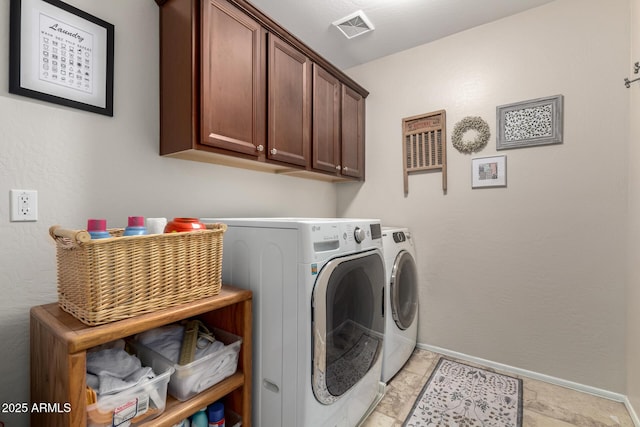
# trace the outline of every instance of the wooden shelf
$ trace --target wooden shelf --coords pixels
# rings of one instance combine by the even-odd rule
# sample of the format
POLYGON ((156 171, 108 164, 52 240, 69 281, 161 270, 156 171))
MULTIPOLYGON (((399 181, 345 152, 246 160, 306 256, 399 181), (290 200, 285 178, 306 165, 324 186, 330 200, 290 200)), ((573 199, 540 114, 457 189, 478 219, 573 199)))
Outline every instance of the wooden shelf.
POLYGON ((252 295, 250 291, 224 285, 219 295, 132 318, 94 327, 87 326, 59 308, 57 302, 31 308, 31 402, 70 403, 71 413, 32 413, 32 425, 57 427, 64 426, 82 427, 87 425, 85 389, 86 385, 86 350, 111 341, 128 337, 147 330, 192 317, 198 317, 208 324, 242 337, 243 343, 240 350, 237 373, 183 403, 168 396, 165 410, 161 416, 138 425, 151 426, 171 426, 202 408, 220 399, 224 399, 225 405, 242 416, 244 426, 251 426, 251 403, 252 295))
POLYGON ((244 377, 243 373, 238 372, 224 380, 215 386, 203 392, 184 402, 182 402, 170 396, 167 396, 166 408, 161 417, 153 419, 138 426, 159 427, 171 427, 190 415, 196 412, 200 409, 224 397, 228 394, 244 385, 244 377))

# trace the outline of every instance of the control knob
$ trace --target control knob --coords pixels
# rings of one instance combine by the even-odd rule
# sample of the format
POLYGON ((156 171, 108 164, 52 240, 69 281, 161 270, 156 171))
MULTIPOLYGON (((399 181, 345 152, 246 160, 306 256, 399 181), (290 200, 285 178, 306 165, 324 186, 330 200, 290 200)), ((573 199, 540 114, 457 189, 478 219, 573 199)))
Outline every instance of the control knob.
POLYGON ((354 236, 355 240, 357 243, 361 243, 365 238, 365 231, 359 227, 356 227, 354 231, 354 236))

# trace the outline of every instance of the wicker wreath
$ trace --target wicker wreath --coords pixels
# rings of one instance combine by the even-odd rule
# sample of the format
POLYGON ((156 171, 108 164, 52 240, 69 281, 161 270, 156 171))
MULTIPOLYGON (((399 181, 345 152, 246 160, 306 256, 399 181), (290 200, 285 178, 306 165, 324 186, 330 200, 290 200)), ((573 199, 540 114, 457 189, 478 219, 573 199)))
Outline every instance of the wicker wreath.
POLYGON ((490 137, 490 130, 488 125, 481 117, 475 116, 469 116, 464 118, 454 126, 452 137, 453 146, 459 151, 465 153, 472 153, 481 150, 487 143, 490 137), (467 142, 463 140, 463 135, 469 130, 474 130, 478 132, 478 134, 475 140, 467 142))

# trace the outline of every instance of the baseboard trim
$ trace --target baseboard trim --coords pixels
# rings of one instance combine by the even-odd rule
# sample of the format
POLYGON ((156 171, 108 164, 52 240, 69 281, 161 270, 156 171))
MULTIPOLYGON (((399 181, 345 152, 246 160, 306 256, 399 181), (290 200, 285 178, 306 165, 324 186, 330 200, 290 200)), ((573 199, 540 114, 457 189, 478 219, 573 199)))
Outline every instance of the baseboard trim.
POLYGON ((624 403, 629 413, 631 418, 634 423, 635 427, 640 427, 640 419, 638 415, 632 405, 627 396, 625 396, 624 403))
POLYGON ((615 401, 623 403, 628 411, 635 427, 640 427, 640 418, 626 395, 562 379, 533 371, 523 369, 481 358, 439 347, 422 343, 417 343, 417 348, 425 350, 488 367, 508 373, 533 379, 549 383, 615 401))
POLYGON ((540 373, 523 369, 481 358, 476 357, 439 347, 418 342, 417 347, 422 349, 482 365, 505 372, 538 380, 568 388, 623 403, 629 407, 628 400, 625 395, 570 381, 540 373))

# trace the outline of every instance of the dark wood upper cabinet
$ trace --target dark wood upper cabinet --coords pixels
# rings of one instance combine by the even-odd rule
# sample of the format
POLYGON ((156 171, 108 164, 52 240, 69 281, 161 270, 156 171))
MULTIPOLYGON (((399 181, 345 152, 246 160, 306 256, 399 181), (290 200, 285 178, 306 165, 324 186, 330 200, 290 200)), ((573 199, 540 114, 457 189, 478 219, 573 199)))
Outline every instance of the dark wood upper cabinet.
POLYGON ((312 164, 314 169, 344 177, 356 178, 360 180, 364 179, 364 151, 365 97, 341 83, 336 77, 314 63, 313 82, 313 158, 312 164))
POLYGON ((307 167, 310 162, 311 116, 311 63, 306 56, 273 34, 269 34, 268 85, 269 91, 267 157, 272 160, 307 167))
POLYGON ((364 179, 364 103, 368 92, 349 77, 245 0, 156 0, 160 8, 160 155, 333 181, 364 179))
POLYGON ((312 165, 314 169, 336 174, 340 173, 340 83, 338 79, 315 63, 313 69, 313 148, 312 165))
POLYGON ((258 156, 264 149, 264 109, 265 91, 264 50, 265 31, 260 24, 224 0, 209 0, 202 2, 201 95, 201 133, 202 144, 246 154, 258 156))
POLYGON ((357 92, 342 84, 342 105, 341 110, 342 122, 341 131, 342 175, 360 179, 364 179, 364 169, 365 161, 364 157, 365 119, 365 98, 357 92))

